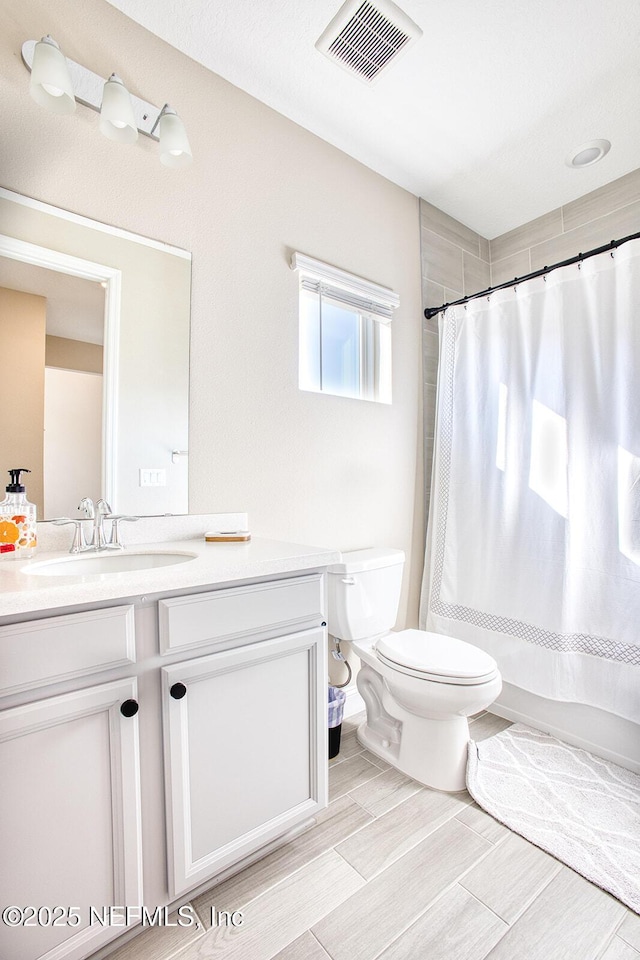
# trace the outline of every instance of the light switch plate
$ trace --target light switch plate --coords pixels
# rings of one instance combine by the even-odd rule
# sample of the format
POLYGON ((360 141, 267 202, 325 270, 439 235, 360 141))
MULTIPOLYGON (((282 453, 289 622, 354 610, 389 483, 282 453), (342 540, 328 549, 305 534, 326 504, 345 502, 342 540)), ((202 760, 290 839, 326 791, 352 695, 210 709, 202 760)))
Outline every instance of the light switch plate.
POLYGON ((140 479, 139 483, 140 487, 161 487, 166 486, 166 470, 159 468, 139 468, 140 479))

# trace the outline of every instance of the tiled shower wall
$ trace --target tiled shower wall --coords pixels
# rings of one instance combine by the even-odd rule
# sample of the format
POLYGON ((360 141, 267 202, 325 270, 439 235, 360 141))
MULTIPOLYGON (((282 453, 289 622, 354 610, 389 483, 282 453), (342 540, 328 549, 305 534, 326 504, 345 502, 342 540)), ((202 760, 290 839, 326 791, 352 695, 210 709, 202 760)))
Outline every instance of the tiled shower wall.
MULTIPOLYGON (((487 240, 421 198, 420 205, 422 273, 423 307, 440 305, 486 288, 490 285, 490 248, 487 240)), ((435 420, 435 402, 438 359, 438 317, 423 322, 423 399, 426 506, 428 510, 435 420)))
MULTIPOLYGON (((440 305, 571 257, 625 236, 640 231, 640 168, 576 200, 489 241, 424 200, 420 200, 423 307, 440 305)), ((438 321, 437 317, 423 322, 423 370, 425 449, 425 481, 427 508, 429 503, 435 415, 435 397, 438 357, 438 321)))
POLYGON ((495 285, 572 257, 610 242, 640 231, 640 168, 574 201, 544 215, 490 241, 491 283, 495 285))

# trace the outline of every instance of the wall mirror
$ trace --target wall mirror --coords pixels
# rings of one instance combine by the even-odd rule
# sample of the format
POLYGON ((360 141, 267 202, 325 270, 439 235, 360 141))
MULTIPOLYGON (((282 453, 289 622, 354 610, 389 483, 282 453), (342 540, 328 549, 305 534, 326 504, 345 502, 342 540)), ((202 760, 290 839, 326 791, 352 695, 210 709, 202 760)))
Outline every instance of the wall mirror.
POLYGON ((3 375, 0 379, 0 483, 10 467, 28 467, 33 472, 26 478, 29 498, 38 504, 38 519, 76 515, 80 498, 104 496, 115 512, 139 515, 188 513, 188 417, 191 256, 188 252, 68 212, 0 188, 0 350, 3 356, 3 375))

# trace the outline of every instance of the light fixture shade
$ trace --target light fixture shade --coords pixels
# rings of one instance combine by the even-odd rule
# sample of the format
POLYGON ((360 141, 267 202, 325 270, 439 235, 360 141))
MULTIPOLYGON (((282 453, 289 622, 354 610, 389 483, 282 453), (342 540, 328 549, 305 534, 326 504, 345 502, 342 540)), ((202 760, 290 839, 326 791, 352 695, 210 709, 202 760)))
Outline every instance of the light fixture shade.
POLYGON ((605 139, 596 139, 587 142, 572 151, 565 159, 565 163, 571 167, 580 169, 584 167, 589 166, 599 161, 608 153, 611 148, 611 142, 605 139))
POLYGON ((58 114, 69 114, 73 112, 76 106, 73 88, 66 58, 55 41, 51 37, 47 36, 35 44, 30 82, 30 93, 33 99, 39 104, 58 114))
POLYGON ((125 143, 131 143, 138 139, 138 131, 131 98, 121 79, 114 72, 104 85, 99 127, 102 133, 109 139, 125 143))
POLYGON ((160 144, 160 160, 163 165, 174 168, 185 166, 191 163, 193 158, 191 150, 184 126, 180 118, 172 108, 165 106, 159 120, 158 132, 160 144))

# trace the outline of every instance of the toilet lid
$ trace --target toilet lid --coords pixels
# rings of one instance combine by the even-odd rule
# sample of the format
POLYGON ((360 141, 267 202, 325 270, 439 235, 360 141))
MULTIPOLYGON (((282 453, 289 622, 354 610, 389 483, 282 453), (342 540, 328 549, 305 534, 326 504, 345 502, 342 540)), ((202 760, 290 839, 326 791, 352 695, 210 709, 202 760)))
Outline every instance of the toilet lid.
POLYGON ((383 636, 377 643, 376 650, 382 659, 398 666, 443 682, 479 683, 490 679, 497 671, 497 665, 494 659, 482 650, 466 642, 444 635, 412 629, 383 636))

